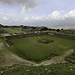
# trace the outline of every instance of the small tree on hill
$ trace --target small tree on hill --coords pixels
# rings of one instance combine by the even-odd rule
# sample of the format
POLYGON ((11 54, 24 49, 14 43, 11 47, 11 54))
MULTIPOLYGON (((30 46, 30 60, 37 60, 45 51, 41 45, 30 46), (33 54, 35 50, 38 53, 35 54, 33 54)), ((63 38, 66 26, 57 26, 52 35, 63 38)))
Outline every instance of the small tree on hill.
POLYGON ((59 29, 55 30, 58 32, 61 30, 59 29))

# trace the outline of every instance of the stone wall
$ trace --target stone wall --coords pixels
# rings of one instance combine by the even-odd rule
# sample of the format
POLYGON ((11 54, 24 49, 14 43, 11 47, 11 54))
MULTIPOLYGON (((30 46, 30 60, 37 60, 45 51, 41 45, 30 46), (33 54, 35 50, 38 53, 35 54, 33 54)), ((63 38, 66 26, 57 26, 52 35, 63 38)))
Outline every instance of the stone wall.
POLYGON ((64 34, 58 33, 54 33, 54 36, 64 38, 75 40, 75 35, 64 34))
POLYGON ((9 40, 5 40, 7 46, 10 47, 8 46, 13 46, 13 42, 12 44, 9 40))
POLYGON ((48 33, 46 32, 42 32, 44 33, 35 33, 23 34, 16 35, 10 36, 4 36, 8 39, 12 39, 19 38, 29 37, 36 36, 48 35, 48 33))

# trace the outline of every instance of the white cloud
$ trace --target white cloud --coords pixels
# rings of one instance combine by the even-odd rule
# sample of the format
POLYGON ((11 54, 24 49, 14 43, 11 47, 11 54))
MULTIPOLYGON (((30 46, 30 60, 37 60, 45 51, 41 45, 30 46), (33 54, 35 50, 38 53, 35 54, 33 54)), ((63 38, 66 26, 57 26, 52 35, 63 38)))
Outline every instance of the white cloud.
POLYGON ((2 19, 4 20, 8 20, 8 18, 4 16, 2 19))
POLYGON ((64 11, 55 11, 47 16, 43 15, 39 16, 33 16, 35 15, 29 16, 22 14, 23 15, 19 14, 18 14, 14 16, 13 14, 13 17, 3 16, 2 19, 0 17, 0 22, 2 22, 2 24, 9 24, 7 25, 13 24, 11 25, 15 24, 16 25, 17 24, 18 25, 22 24, 27 25, 32 25, 37 26, 35 25, 39 26, 42 25, 50 27, 50 26, 54 26, 58 25, 57 26, 62 25, 66 26, 64 25, 70 26, 71 25, 75 25, 75 10, 72 10, 68 12, 64 11), (6 20, 7 20, 7 21, 6 22, 6 20))
POLYGON ((75 10, 71 10, 70 12, 65 15, 68 17, 75 17, 75 10))
POLYGON ((1 4, 14 5, 18 5, 25 6, 25 9, 30 9, 34 8, 38 6, 38 1, 36 0, 0 0, 0 4, 1 4))
POLYGON ((29 17, 25 17, 24 20, 27 21, 29 20, 29 17))

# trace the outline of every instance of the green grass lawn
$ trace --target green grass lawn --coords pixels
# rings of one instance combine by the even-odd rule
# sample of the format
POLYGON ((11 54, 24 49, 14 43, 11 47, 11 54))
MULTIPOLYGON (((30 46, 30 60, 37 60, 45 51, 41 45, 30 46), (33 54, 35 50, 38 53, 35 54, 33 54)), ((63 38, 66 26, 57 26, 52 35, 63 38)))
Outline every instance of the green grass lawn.
POLYGON ((9 41, 13 42, 14 46, 15 47, 10 47, 13 52, 22 57, 33 61, 39 61, 47 59, 50 55, 52 53, 56 53, 54 54, 60 55, 64 53, 65 51, 75 48, 75 40, 72 40, 60 38, 52 36, 46 35, 42 36, 30 37, 25 38, 13 39, 9 41), (49 39, 54 40, 54 42, 46 44, 40 43, 36 41, 40 39, 49 39))
POLYGON ((4 28, 4 30, 8 33, 12 33, 12 34, 16 33, 20 33, 24 31, 21 31, 21 28, 4 28))

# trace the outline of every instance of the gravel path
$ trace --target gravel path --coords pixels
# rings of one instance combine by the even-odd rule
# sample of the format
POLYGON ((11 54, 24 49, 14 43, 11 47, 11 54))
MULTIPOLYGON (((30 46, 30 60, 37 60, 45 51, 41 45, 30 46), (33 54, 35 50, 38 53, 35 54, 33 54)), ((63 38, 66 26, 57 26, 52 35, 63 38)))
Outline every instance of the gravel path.
POLYGON ((0 50, 2 50, 3 43, 0 43, 0 50))

